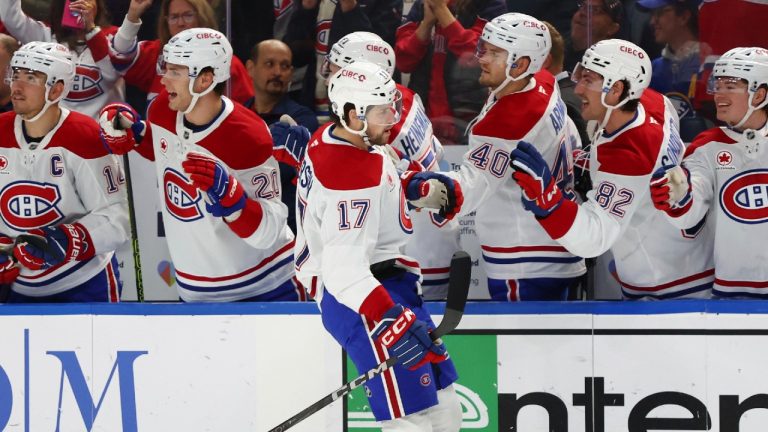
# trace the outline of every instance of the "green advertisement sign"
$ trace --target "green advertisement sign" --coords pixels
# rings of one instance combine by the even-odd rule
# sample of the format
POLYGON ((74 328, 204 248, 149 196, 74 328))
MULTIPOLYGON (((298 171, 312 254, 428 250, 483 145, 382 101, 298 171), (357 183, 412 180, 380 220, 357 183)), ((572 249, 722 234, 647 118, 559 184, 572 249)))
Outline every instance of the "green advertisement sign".
MULTIPOLYGON (((495 335, 451 335, 443 337, 459 374, 459 380, 454 384, 462 407, 462 430, 497 432, 498 426, 497 352, 495 335)), ((363 385, 353 391, 348 397, 348 431, 379 431, 368 403, 363 385)), ((347 357, 347 382, 360 375, 353 363, 347 357)))

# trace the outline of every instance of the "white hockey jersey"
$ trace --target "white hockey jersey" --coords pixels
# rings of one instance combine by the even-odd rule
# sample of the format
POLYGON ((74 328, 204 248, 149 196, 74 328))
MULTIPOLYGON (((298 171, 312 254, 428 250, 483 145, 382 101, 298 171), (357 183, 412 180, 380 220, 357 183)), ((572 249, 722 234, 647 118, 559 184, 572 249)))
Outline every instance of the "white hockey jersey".
POLYGON ((320 303, 326 289, 341 303, 357 312, 363 302, 380 283, 370 271, 370 265, 392 259, 396 260, 397 266, 419 275, 418 264, 402 252, 413 228, 397 170, 391 159, 380 146, 373 146, 367 152, 333 135, 333 122, 320 127, 312 137, 298 178, 297 197, 296 273, 299 280, 320 303))
MULTIPOLYGON (((86 43, 81 49, 71 50, 76 64, 76 75, 69 92, 60 104, 63 107, 79 112, 96 119, 102 107, 113 102, 122 102, 124 98, 124 84, 120 73, 114 68, 110 59, 108 39, 117 31, 117 27, 109 27, 87 34, 86 43)), ((23 44, 33 41, 57 42, 49 26, 42 22, 34 20, 23 13, 21 6, 21 0, 2 0, 0 4, 0 16, 9 33, 23 44)))
POLYGON ((693 197, 690 210, 677 218, 668 219, 680 228, 692 227, 697 221, 706 216, 709 224, 714 225, 714 253, 715 273, 714 294, 726 297, 738 296, 768 298, 768 250, 765 245, 768 239, 768 125, 762 129, 743 134, 724 127, 711 129, 700 134, 687 150, 683 164, 691 173, 693 197))
MULTIPOLYGON (((447 220, 428 211, 411 212, 414 233, 411 241, 407 243, 405 253, 419 262, 423 277, 422 288, 424 298, 430 300, 444 299, 447 294, 449 268, 453 253, 459 249, 459 225, 457 220, 447 220)), ((405 155, 406 159, 419 162, 429 171, 439 171, 439 158, 442 153, 442 146, 433 134, 432 125, 427 116, 420 97, 408 88, 397 85, 403 97, 403 110, 401 120, 391 130, 390 145, 405 155)))
POLYGON ((521 189, 513 179, 509 168, 510 154, 520 140, 534 144, 549 165, 567 199, 574 200, 572 150, 579 145, 578 135, 568 118, 554 78, 549 72, 543 71, 536 74, 527 87, 519 92, 506 95, 496 101, 471 129, 468 151, 458 172, 449 174, 461 183, 464 197, 461 215, 476 211, 477 232, 488 277, 496 279, 549 278, 570 278, 582 275, 586 271, 583 259, 569 252, 550 237, 522 205, 521 189))
POLYGON ((667 108, 665 97, 648 88, 642 95, 636 116, 622 128, 610 135, 600 134, 592 144, 590 154, 590 174, 594 185, 583 205, 566 202, 548 217, 540 221, 547 231, 572 253, 586 257, 595 257, 610 249, 613 254, 619 279, 624 296, 628 298, 652 298, 709 297, 711 284, 714 279, 711 232, 707 223, 699 224, 688 231, 682 231, 666 221, 665 216, 652 205, 649 186, 652 173, 664 164, 677 163, 683 155, 684 145, 674 124, 674 113, 667 108))
POLYGON ((185 126, 182 114, 168 108, 168 93, 163 91, 150 106, 148 113, 148 131, 138 151, 146 157, 155 160, 164 226, 170 254, 176 270, 176 278, 181 298, 186 301, 237 301, 271 291, 293 277, 293 235, 286 224, 287 209, 281 201, 278 165, 272 156, 272 141, 265 123, 248 109, 225 98, 222 111, 214 121, 202 130, 195 131, 185 126), (213 217, 205 208, 205 194, 192 185, 181 165, 190 151, 208 154, 218 159, 242 185, 249 200, 240 217, 229 225, 220 217, 213 217))
MULTIPOLYGON (((44 270, 33 271, 21 266, 20 275, 12 286, 14 291, 27 296, 48 296, 62 292, 86 282, 106 267, 116 250, 130 237, 125 182, 117 156, 108 154, 99 137, 99 127, 94 120, 79 113, 62 108, 59 121, 52 131, 38 143, 27 143, 22 128, 22 119, 12 112, 0 114, 0 191, 0 232, 11 237, 40 227, 78 222, 86 228, 92 240, 96 255, 88 260, 67 262, 44 270)), ((113 299, 118 301, 116 290, 113 299)))

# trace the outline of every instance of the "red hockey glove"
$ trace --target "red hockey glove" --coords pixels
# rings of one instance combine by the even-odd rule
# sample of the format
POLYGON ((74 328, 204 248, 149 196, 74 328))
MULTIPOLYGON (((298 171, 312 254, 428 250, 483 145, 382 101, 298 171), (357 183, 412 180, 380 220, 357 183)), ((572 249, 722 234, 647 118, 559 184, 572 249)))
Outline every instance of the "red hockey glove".
POLYGON ((244 208, 246 204, 246 196, 241 185, 226 169, 219 161, 203 153, 190 152, 182 165, 186 173, 190 175, 190 179, 193 185, 207 194, 209 201, 206 205, 207 211, 217 217, 227 217, 244 208))
POLYGON ((417 319, 415 313, 409 309, 397 304, 386 312, 373 331, 373 339, 387 348, 390 353, 398 357, 401 364, 410 370, 414 370, 428 363, 438 363, 447 359, 447 351, 443 344, 436 344, 431 338, 425 322, 417 319))
POLYGON ((143 137, 145 126, 138 113, 129 105, 122 103, 113 103, 102 108, 99 115, 100 137, 104 145, 111 153, 119 155, 125 154, 136 147, 141 141, 143 137))
POLYGON ((17 241, 13 253, 21 265, 32 270, 46 269, 66 262, 87 260, 95 255, 95 250, 89 234, 83 225, 76 223, 74 224, 63 224, 30 230, 26 235, 37 237, 40 241, 17 241))

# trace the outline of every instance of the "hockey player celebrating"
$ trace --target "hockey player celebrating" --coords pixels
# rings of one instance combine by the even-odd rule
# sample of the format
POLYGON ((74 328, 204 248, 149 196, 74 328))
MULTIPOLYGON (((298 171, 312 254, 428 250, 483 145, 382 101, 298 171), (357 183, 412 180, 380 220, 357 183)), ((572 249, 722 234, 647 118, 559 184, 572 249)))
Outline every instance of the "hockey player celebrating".
POLYGON ((154 160, 158 179, 164 227, 171 257, 174 263, 180 296, 185 301, 296 300, 303 292, 292 279, 293 236, 286 224, 287 208, 281 203, 277 162, 272 157, 272 142, 266 125, 255 113, 221 95, 229 75, 232 48, 225 36, 217 31, 205 28, 195 28, 181 31, 162 48, 165 65, 162 80, 164 89, 150 106, 145 124, 132 108, 123 104, 110 104, 103 109, 100 118, 103 140, 115 154, 123 154, 135 147, 147 159, 154 160))
MULTIPOLYGON (((422 288, 424 298, 428 300, 446 299, 447 291, 448 273, 452 255, 459 247, 458 221, 445 219, 432 212, 424 211, 411 214, 414 230, 413 238, 406 246, 405 253, 418 261, 423 275, 422 288)), ((432 126, 419 96, 405 86, 395 84, 402 97, 402 112, 400 121, 393 126, 390 132, 388 143, 397 150, 397 154, 405 160, 417 162, 427 170, 439 171, 438 163, 442 156, 442 146, 433 134, 432 126)), ((346 36, 332 46, 322 70, 326 79, 346 65, 361 60, 375 64, 386 71, 391 77, 395 70, 395 54, 391 46, 376 34, 367 32, 355 32, 346 36)))
POLYGON ((682 231, 669 224, 653 207, 647 187, 652 173, 662 165, 680 160, 684 147, 675 126, 676 114, 663 96, 647 88, 651 77, 651 63, 643 49, 627 41, 614 39, 599 42, 588 49, 574 71, 575 94, 582 98, 582 114, 585 119, 602 122, 591 147, 589 166, 594 187, 587 195, 587 201, 581 206, 565 197, 570 191, 563 190, 557 183, 558 175, 531 145, 521 142, 513 152, 514 178, 524 190, 523 202, 550 236, 576 255, 594 258, 610 249, 614 255, 619 281, 626 298, 652 298, 709 297, 713 278, 711 239, 701 225, 690 231, 682 231))
POLYGON ((456 371, 441 342, 432 342, 428 332, 434 325, 417 292, 420 278, 418 263, 402 253, 412 227, 406 200, 415 202, 419 207, 440 208, 449 219, 461 207, 461 189, 445 175, 432 172, 407 172, 400 178, 393 162, 384 147, 399 116, 399 95, 394 82, 387 72, 369 62, 357 61, 338 71, 329 81, 329 95, 334 121, 321 127, 312 138, 299 175, 297 195, 297 230, 296 265, 297 277, 318 300, 324 326, 348 353, 359 371, 369 370, 393 355, 401 359, 401 363, 368 383, 367 390, 372 411, 384 431, 428 430, 437 431, 458 431, 461 423, 461 408, 452 384, 456 378, 456 371))
POLYGON ((664 211, 672 223, 681 228, 691 227, 708 214, 709 223, 714 224, 714 247, 715 279, 713 291, 717 296, 768 298, 768 270, 760 257, 768 234, 766 211, 766 173, 768 165, 768 60, 768 51, 762 48, 735 48, 725 53, 715 64, 710 91, 714 96, 718 120, 725 122, 728 126, 713 128, 697 136, 687 151, 681 166, 671 161, 657 170, 651 182, 651 195, 657 208, 664 211))
POLYGON ((1 252, 10 254, 13 238, 21 234, 33 235, 39 239, 35 242, 18 239, 12 251, 16 266, 8 258, 0 271, 4 282, 13 282, 8 302, 119 302, 121 288, 114 251, 128 239, 127 202, 120 165, 116 157, 107 153, 99 140, 99 128, 94 119, 59 106, 75 78, 75 65, 72 55, 64 45, 48 42, 30 42, 15 52, 11 60, 7 78, 10 84, 14 111, 0 115, 0 204, 1 252))
POLYGON ((508 13, 495 18, 485 26, 478 45, 478 56, 481 68, 480 83, 491 88, 491 94, 481 113, 470 127, 469 149, 458 173, 448 173, 458 180, 466 194, 462 213, 476 212, 477 234, 481 245, 491 298, 497 300, 565 300, 570 289, 586 271, 583 259, 572 254, 559 245, 531 218, 520 204, 521 190, 507 173, 510 153, 520 141, 534 143, 544 157, 545 163, 555 169, 557 180, 567 199, 573 199, 572 149, 578 144, 578 135, 567 115, 554 77, 542 67, 552 45, 548 28, 536 18, 517 13, 508 13))

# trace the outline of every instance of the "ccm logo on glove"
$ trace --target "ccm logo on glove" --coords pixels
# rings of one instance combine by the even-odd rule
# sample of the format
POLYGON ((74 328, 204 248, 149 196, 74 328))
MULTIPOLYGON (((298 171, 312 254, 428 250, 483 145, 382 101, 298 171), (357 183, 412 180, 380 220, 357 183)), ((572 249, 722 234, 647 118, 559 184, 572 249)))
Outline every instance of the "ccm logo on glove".
POLYGON ((405 330, 407 330, 416 319, 415 313, 409 309, 405 309, 395 321, 379 338, 379 342, 389 348, 400 338, 405 330))

